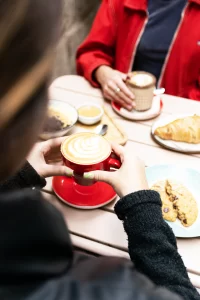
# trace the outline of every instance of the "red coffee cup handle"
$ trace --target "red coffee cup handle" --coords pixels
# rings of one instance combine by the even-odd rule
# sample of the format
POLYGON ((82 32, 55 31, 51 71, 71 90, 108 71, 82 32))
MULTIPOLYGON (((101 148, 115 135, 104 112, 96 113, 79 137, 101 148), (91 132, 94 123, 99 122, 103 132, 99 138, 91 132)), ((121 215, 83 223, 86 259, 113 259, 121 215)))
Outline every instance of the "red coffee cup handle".
POLYGON ((111 157, 108 161, 109 171, 111 168, 115 169, 119 169, 121 166, 121 161, 119 159, 111 157))

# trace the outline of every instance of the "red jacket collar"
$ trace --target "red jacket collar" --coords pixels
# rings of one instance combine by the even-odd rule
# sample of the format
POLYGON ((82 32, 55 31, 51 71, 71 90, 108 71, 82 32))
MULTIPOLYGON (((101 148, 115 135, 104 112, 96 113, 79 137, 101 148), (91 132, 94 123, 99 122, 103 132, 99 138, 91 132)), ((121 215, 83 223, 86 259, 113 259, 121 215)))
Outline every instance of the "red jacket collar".
POLYGON ((125 0, 124 2, 124 6, 134 10, 140 10, 147 11, 148 4, 148 0, 125 0))
MULTIPOLYGON (((138 10, 147 11, 148 4, 148 0, 125 0, 124 2, 124 6, 134 10, 138 10)), ((200 5, 200 0, 188 0, 189 4, 190 3, 192 2, 200 5)))

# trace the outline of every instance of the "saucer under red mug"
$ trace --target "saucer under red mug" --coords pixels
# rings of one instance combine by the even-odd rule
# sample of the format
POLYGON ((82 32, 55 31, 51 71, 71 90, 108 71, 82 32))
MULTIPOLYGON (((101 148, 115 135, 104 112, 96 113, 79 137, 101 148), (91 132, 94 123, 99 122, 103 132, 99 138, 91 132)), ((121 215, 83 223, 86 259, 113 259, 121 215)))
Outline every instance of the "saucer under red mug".
POLYGON ((58 198, 66 204, 76 208, 83 209, 95 209, 106 205, 115 199, 117 195, 111 186, 103 182, 97 182, 90 186, 81 186, 75 182, 73 177, 69 178, 64 176, 56 176, 53 178, 52 185, 53 189, 58 198))

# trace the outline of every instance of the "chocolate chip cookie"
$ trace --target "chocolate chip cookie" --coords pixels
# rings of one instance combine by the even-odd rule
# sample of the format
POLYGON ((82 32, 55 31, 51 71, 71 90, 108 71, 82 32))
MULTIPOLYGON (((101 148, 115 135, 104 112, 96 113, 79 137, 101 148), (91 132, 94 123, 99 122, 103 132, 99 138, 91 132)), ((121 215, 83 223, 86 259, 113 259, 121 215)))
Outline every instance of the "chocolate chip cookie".
POLYGON ((188 227, 192 225, 196 221, 198 214, 198 207, 196 201, 191 193, 185 186, 180 183, 170 179, 168 180, 159 181, 152 186, 151 189, 157 191, 160 195, 162 202, 162 209, 163 219, 173 222, 178 218, 181 222, 183 226, 188 227))
POLYGON ((160 195, 162 202, 162 210, 163 218, 166 220, 173 222, 175 222, 177 218, 178 212, 177 214, 177 210, 175 210, 173 206, 173 202, 171 200, 170 202, 169 196, 166 191, 166 180, 162 180, 164 181, 159 181, 154 184, 151 188, 152 190, 157 191, 160 195))
POLYGON ((188 227, 192 225, 196 221, 198 214, 198 209, 196 201, 191 193, 186 187, 179 183, 173 180, 167 180, 166 183, 166 190, 169 196, 169 199, 173 204, 174 209, 177 211, 178 218, 181 222, 183 226, 188 227))

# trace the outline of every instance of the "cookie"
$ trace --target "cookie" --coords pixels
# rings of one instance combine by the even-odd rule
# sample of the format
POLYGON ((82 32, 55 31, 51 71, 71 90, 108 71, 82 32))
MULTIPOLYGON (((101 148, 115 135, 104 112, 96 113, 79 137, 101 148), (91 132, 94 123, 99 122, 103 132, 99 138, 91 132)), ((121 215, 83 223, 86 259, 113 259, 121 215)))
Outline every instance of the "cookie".
POLYGON ((162 203, 162 214, 164 219, 169 221, 174 222, 176 221, 177 217, 178 214, 176 209, 174 209, 173 204, 173 202, 169 200, 169 196, 166 191, 166 180, 162 180, 164 181, 159 181, 151 187, 151 190, 157 191, 160 195, 162 203))
POLYGON ((179 183, 173 180, 167 180, 166 183, 166 190, 169 196, 169 199, 173 204, 174 209, 177 211, 178 218, 181 222, 183 226, 188 227, 192 225, 196 221, 198 214, 198 207, 196 201, 191 193, 186 187, 179 183))

